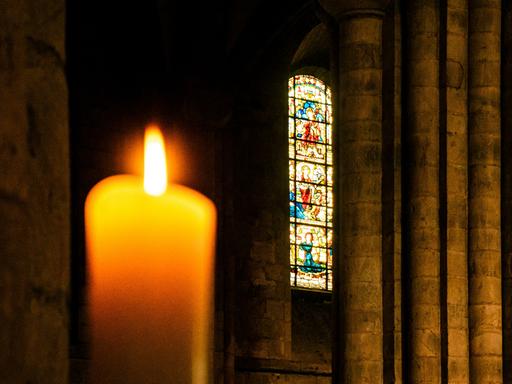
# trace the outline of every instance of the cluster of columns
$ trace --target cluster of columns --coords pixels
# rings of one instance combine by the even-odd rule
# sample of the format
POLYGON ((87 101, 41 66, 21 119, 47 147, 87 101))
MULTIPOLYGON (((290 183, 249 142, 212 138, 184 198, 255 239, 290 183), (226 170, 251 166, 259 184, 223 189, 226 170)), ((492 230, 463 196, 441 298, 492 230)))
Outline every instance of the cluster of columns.
POLYGON ((338 102, 338 154, 340 186, 337 193, 338 217, 339 271, 337 324, 341 328, 333 355, 333 382, 354 383, 503 383, 503 354, 502 324, 501 165, 500 78, 502 0, 403 0, 398 8, 390 1, 346 1, 324 0, 320 4, 337 19, 339 27, 338 102), (396 334, 403 334, 400 351, 388 345, 391 339, 385 337, 385 311, 398 311, 383 288, 389 263, 393 263, 394 254, 383 243, 389 211, 383 208, 385 183, 383 157, 388 161, 390 156, 382 151, 389 132, 400 132, 401 156, 401 183, 401 206, 391 212, 401 217, 401 235, 394 240, 401 244, 401 276, 394 276, 402 282, 400 303, 401 329, 395 329, 396 334), (400 12, 402 45, 394 48, 401 53, 401 126, 394 130, 383 130, 382 115, 383 95, 394 94, 383 88, 383 22, 387 12, 400 12), (403 360, 400 374, 387 374, 383 364, 389 351, 403 360))

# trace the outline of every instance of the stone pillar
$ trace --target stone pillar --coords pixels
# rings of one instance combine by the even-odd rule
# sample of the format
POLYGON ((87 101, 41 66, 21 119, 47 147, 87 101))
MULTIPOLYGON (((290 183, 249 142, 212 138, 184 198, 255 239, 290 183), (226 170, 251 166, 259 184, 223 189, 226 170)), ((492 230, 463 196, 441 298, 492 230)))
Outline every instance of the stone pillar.
POLYGON ((69 272, 69 171, 67 97, 65 70, 65 2, 61 0, 44 1, 36 0, 2 0, 0 4, 0 160, 1 168, 0 193, 0 381, 4 383, 46 383, 63 384, 68 382, 68 308, 67 304, 69 272))
POLYGON ((401 86, 401 54, 402 43, 401 20, 399 3, 397 0, 394 4, 394 74, 393 78, 394 84, 394 144, 393 148, 394 154, 393 160, 394 176, 394 217, 393 221, 394 243, 394 379, 389 383, 402 384, 402 329, 401 325, 402 307, 402 298, 401 289, 402 285, 401 276, 402 243, 401 212, 402 208, 401 203, 402 199, 401 188, 402 181, 401 174, 401 127, 402 123, 401 108, 402 98, 401 86))
POLYGON ((341 232, 342 256, 341 260, 344 313, 345 337, 343 382, 348 384, 369 382, 377 384, 383 382, 382 240, 382 54, 382 24, 384 13, 381 9, 365 10, 343 13, 340 26, 340 119, 341 138, 339 145, 341 156, 340 180, 341 184, 341 232))
POLYGON ((340 339, 333 342, 342 344, 341 352, 333 357, 333 382, 352 383, 383 383, 383 310, 382 251, 383 247, 382 214, 383 209, 382 196, 382 145, 382 72, 382 25, 388 0, 353 1, 321 0, 321 5, 338 20, 340 29, 339 40, 339 77, 338 160, 338 173, 341 187, 337 192, 340 223, 338 236, 340 240, 339 265, 338 273, 341 283, 339 291, 341 307, 340 317, 335 319, 335 326, 340 328, 340 339))
POLYGON ((501 227, 502 237, 502 259, 503 313, 503 381, 508 384, 512 383, 512 158, 509 154, 512 147, 512 104, 512 2, 503 2, 503 31, 502 86, 502 109, 504 113, 502 117, 502 187, 502 223, 501 227))
POLYGON ((440 272, 439 184, 439 3, 435 0, 411 0, 404 2, 405 29, 403 36, 406 40, 403 54, 405 59, 404 78, 404 141, 401 146, 405 152, 405 174, 405 191, 403 211, 406 219, 404 223, 407 248, 403 250, 403 257, 407 259, 403 265, 407 267, 403 291, 407 302, 403 319, 408 322, 405 326, 404 342, 408 343, 405 356, 404 382, 413 383, 441 383, 440 272))
POLYGON ((470 0, 469 5, 469 180, 469 301, 470 353, 470 379, 473 384, 502 383, 502 330, 500 201, 500 96, 501 0, 470 0))
POLYGON ((453 384, 469 383, 468 319, 467 236, 467 214, 468 152, 467 112, 468 34, 468 0, 447 0, 446 34, 446 135, 444 139, 446 158, 446 253, 447 260, 446 267, 446 324, 448 337, 447 354, 447 365, 448 383, 453 384))
POLYGON ((354 383, 383 383, 383 312, 382 251, 383 247, 382 222, 382 27, 387 1, 351 1, 321 0, 321 5, 338 20, 340 29, 339 40, 339 74, 338 165, 341 188, 337 192, 341 232, 339 232, 340 246, 338 271, 341 283, 339 292, 341 307, 340 317, 335 319, 335 326, 340 328, 340 339, 333 342, 343 344, 339 354, 333 354, 333 382, 354 383))
POLYGON ((400 167, 401 103, 401 36, 399 2, 393 2, 388 7, 383 23, 383 92, 382 163, 382 198, 383 210, 382 215, 383 251, 383 325, 384 383, 400 384, 402 367, 401 354, 401 173, 400 167))

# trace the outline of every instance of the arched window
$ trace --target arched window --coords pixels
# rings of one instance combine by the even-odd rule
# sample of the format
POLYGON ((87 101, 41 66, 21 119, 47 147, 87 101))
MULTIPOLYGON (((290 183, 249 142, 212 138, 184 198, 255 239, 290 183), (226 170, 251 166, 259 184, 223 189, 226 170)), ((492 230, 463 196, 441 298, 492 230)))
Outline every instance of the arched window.
POLYGON ((289 121, 289 177, 290 221, 290 258, 291 272, 290 279, 292 287, 327 290, 332 290, 332 240, 333 236, 332 221, 333 214, 332 121, 331 90, 320 80, 310 75, 296 75, 289 79, 288 89, 289 121))

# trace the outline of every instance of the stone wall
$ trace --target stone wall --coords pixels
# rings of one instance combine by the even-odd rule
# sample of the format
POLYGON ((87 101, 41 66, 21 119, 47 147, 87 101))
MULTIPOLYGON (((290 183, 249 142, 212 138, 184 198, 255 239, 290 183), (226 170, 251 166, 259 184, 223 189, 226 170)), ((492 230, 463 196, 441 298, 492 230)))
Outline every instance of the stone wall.
MULTIPOLYGON (((338 251, 342 281, 338 296, 292 293, 289 284, 286 142, 286 86, 295 50, 319 21, 309 3, 299 12, 279 5, 262 26, 253 3, 239 19, 250 26, 223 42, 215 11, 208 29, 197 25, 184 33, 173 28, 179 13, 169 4, 165 18, 148 4, 141 19, 169 18, 158 31, 134 32, 126 37, 108 27, 95 37, 92 25, 106 23, 120 11, 119 30, 126 32, 142 10, 111 7, 99 17, 94 6, 73 8, 70 39, 72 106, 74 263, 73 278, 73 363, 86 365, 86 305, 81 294, 85 280, 80 211, 88 189, 103 176, 126 171, 124 153, 130 150, 147 118, 156 115, 168 124, 187 155, 180 160, 189 168, 176 178, 214 197, 221 212, 216 300, 215 380, 231 384, 280 383, 323 384, 331 381, 331 338, 337 334, 333 378, 349 382, 402 383, 435 383, 500 383, 503 345, 505 382, 511 382, 511 341, 511 258, 510 177, 499 168, 512 168, 506 150, 500 150, 500 141, 510 144, 510 112, 504 112, 504 135, 500 138, 500 91, 504 94, 502 113, 510 108, 510 5, 492 0, 394 1, 321 1, 339 10, 332 13, 340 37, 315 50, 318 62, 302 47, 303 64, 326 66, 327 46, 331 46, 333 89, 340 85, 340 168, 345 181, 338 192, 341 246, 338 251), (332 302, 341 302, 341 311, 332 328, 332 302), (500 58, 505 53, 505 83, 500 90, 500 58), (149 54, 156 64, 136 57, 136 52, 149 54), (502 290, 505 341, 501 341, 502 290), (227 57, 217 53, 230 46, 237 46, 227 57), (500 40, 502 16, 505 21, 504 46, 500 40), (178 65, 171 57, 185 58, 178 65), (504 210, 500 229, 500 203, 504 210)), ((66 305, 69 231, 66 81, 64 77, 64 12, 62 3, 4 0, 7 15, 0 14, 0 100, 7 113, 0 114, 0 160, 10 165, 0 183, 0 214, 5 224, 0 230, 0 301, 0 337, 12 348, 0 350, 1 367, 10 381, 65 382, 67 366, 66 305)), ((82 383, 86 379, 77 365, 73 382, 82 383)), ((184 4, 191 21, 194 13, 184 4)))
MULTIPOLYGON (((512 383, 512 157, 509 150, 512 146, 512 113, 504 113, 502 117, 502 183, 501 187, 502 197, 502 226, 501 231, 503 259, 502 264, 503 281, 502 285, 503 311, 503 369, 504 383, 512 383)), ((502 66, 502 83, 502 95, 503 99, 502 106, 503 111, 512 111, 512 21, 512 2, 506 2, 503 6, 502 66)))
MULTIPOLYGON (((233 119, 230 124, 233 134, 234 150, 232 163, 234 178, 234 232, 225 234, 235 245, 233 254, 227 256, 235 259, 235 322, 233 331, 236 346, 235 383, 299 382, 310 383, 321 383, 330 381, 331 329, 331 294, 312 292, 313 298, 303 292, 290 292, 289 246, 287 94, 288 77, 294 74, 290 64, 298 47, 309 31, 319 24, 318 19, 301 14, 296 24, 284 26, 285 30, 273 39, 251 64, 243 68, 236 93, 233 119)), ((326 73, 327 68, 321 67, 317 57, 311 58, 306 46, 302 51, 301 64, 307 61, 309 70, 326 73)), ((300 63, 295 63, 294 68, 301 70, 300 63)), ((322 51, 321 59, 329 53, 322 51)))
POLYGON ((35 0, 1 0, 0 5, 0 160, 1 167, 0 190, 0 359, 1 381, 5 383, 66 383, 68 371, 68 321, 69 215, 69 163, 67 87, 65 73, 65 2, 60 0, 41 1, 35 0))
POLYGON ((192 5, 127 5, 123 10, 111 5, 98 14, 97 4, 74 4, 67 12, 63 0, 0 0, 0 219, 0 381, 8 383, 66 383, 68 379, 68 327, 70 200, 73 207, 72 341, 73 383, 85 383, 87 344, 86 304, 82 290, 86 281, 81 212, 86 193, 95 182, 110 174, 131 171, 125 156, 140 140, 142 127, 149 118, 158 116, 182 151, 175 159, 188 167, 173 179, 195 187, 215 198, 221 214, 216 299, 215 380, 233 384, 278 383, 325 384, 331 382, 331 337, 338 335, 333 377, 351 382, 403 382, 424 383, 512 383, 512 341, 512 242, 510 133, 511 119, 511 4, 499 0, 387 1, 322 1, 334 21, 339 38, 312 50, 318 59, 308 54, 307 43, 300 50, 301 63, 327 70, 327 47, 331 46, 333 82, 340 80, 341 166, 345 180, 339 193, 342 285, 336 295, 292 292, 289 285, 286 143, 286 85, 295 51, 320 21, 310 2, 292 10, 281 4, 261 25, 256 2, 234 11, 233 36, 219 28, 230 16, 210 7, 186 33, 174 27, 183 13, 196 21, 192 5), (69 139, 66 74, 69 79, 73 133, 69 139), (71 15, 67 39, 72 62, 66 65, 65 14, 71 15), (342 310, 332 328, 332 303, 340 299, 342 310), (155 29, 132 30, 132 20, 144 20, 155 29), (70 193, 69 159, 73 168, 72 197, 70 193))

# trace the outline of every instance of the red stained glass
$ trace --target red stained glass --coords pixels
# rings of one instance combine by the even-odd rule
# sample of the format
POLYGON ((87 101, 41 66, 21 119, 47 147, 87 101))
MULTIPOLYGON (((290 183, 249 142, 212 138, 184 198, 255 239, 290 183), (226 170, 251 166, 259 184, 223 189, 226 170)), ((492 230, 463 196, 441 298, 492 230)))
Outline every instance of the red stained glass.
MULTIPOLYGON (((307 121, 298 119, 295 120, 296 124, 295 131, 295 138, 306 141, 311 142, 321 143, 326 144, 326 124, 317 122, 307 121)), ((292 133, 291 137, 294 137, 292 133)))
POLYGON ((313 289, 332 290, 332 253, 333 231, 332 226, 333 202, 332 103, 331 90, 320 80, 310 75, 298 75, 289 79, 288 88, 289 105, 288 124, 289 150, 290 240, 290 281, 292 286, 313 289))

